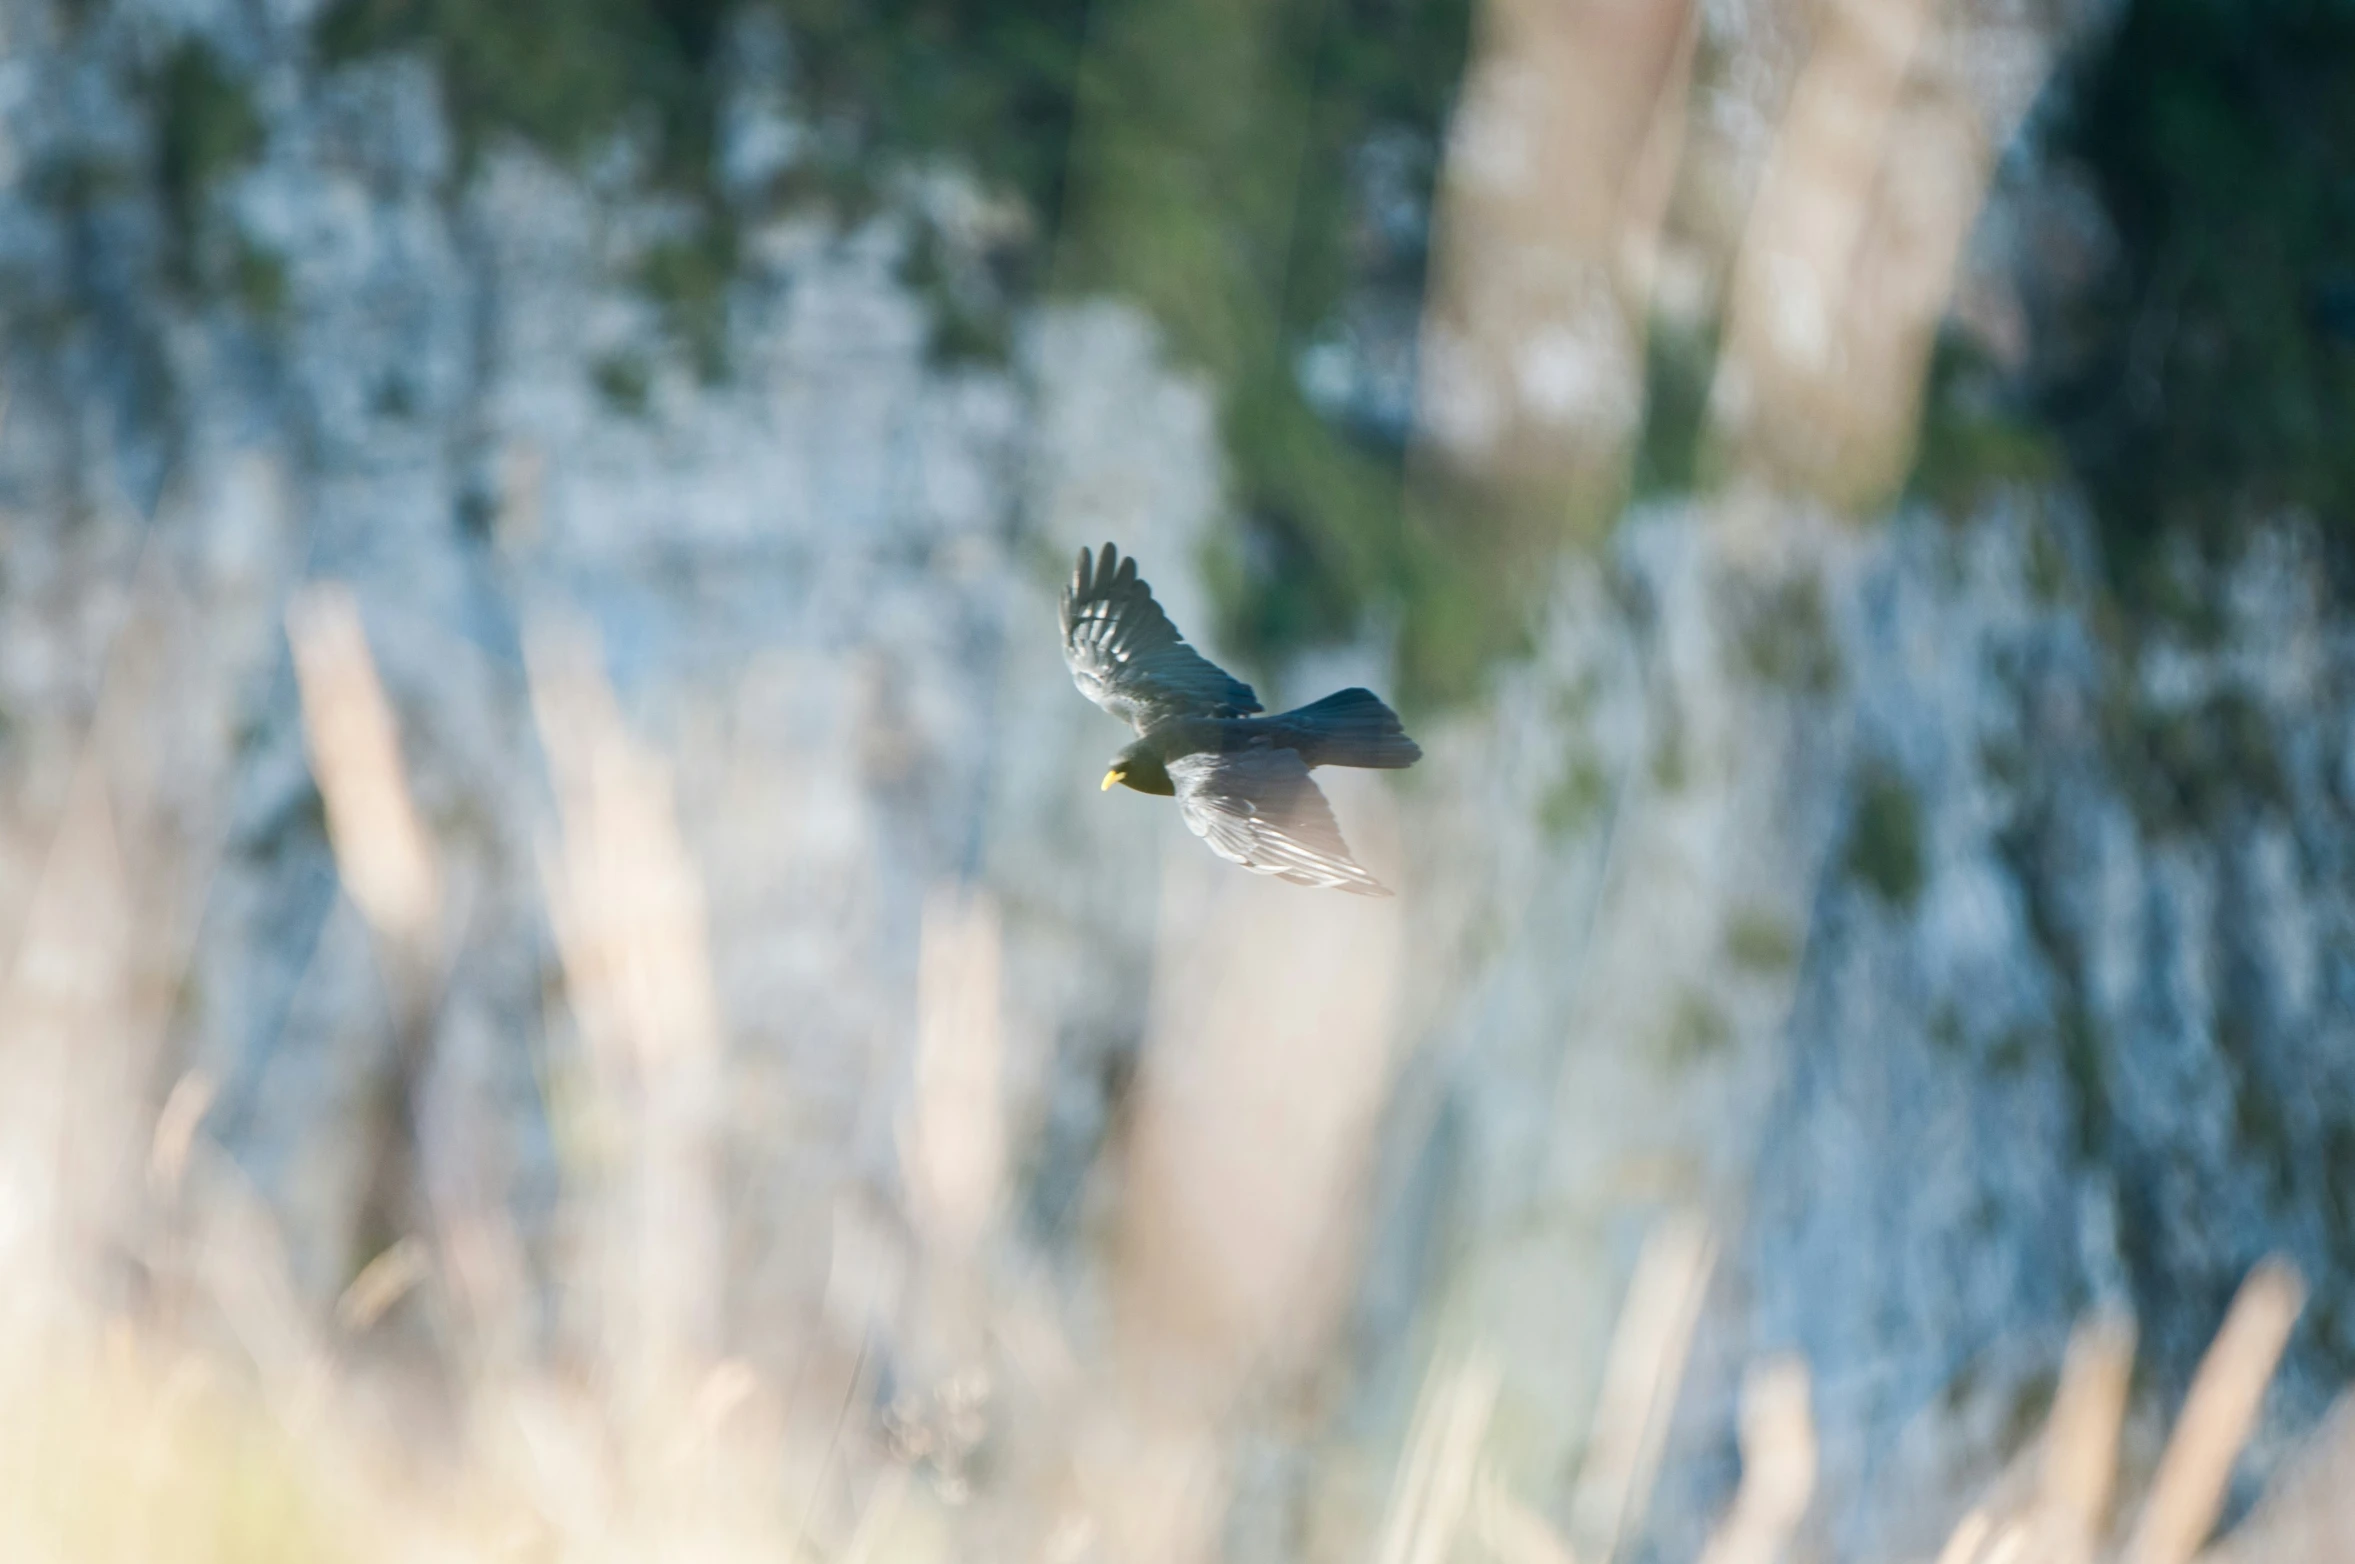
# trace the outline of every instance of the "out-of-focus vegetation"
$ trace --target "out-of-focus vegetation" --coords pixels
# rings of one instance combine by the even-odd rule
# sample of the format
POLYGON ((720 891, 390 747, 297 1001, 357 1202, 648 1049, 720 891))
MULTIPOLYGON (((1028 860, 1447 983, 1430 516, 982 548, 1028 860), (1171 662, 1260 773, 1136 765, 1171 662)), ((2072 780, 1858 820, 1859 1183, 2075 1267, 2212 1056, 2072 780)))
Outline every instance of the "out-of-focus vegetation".
POLYGON ((436 65, 465 171, 490 136, 511 132, 560 157, 581 156, 632 118, 649 118, 659 173, 691 184, 707 172, 715 133, 715 68, 726 0, 524 0, 492 7, 460 0, 338 0, 319 13, 314 39, 322 60, 331 65, 394 49, 419 49, 436 65))
POLYGON ((1637 496, 1668 495, 1689 492, 1703 484, 1708 394, 1717 349, 1713 331, 1688 330, 1660 321, 1654 325, 1647 346, 1645 419, 1635 454, 1632 486, 1637 496))
MULTIPOLYGON (((706 379, 725 374, 725 306, 745 197, 721 192, 714 162, 726 28, 734 16, 764 11, 785 26, 795 110, 811 120, 810 145, 754 204, 824 203, 848 221, 865 215, 896 172, 946 159, 1026 207, 1029 238, 989 257, 999 311, 1051 289, 1120 292, 1152 309, 1178 353, 1221 388, 1235 529, 1209 563, 1228 643, 1254 660, 1353 632, 1378 603, 1420 621, 1449 607, 1417 600, 1423 584, 1450 578, 1440 547, 1409 535, 1401 497, 1405 430, 1321 417, 1303 394, 1295 366, 1352 288, 1419 289, 1423 252, 1412 221, 1368 209, 1364 156, 1378 135, 1388 139, 1392 205, 1426 209, 1441 129, 1462 64, 1471 8, 1466 0, 1049 0, 755 1, 738 9, 719 0, 543 0, 488 8, 450 0, 338 0, 320 15, 316 45, 329 63, 417 49, 438 66, 459 145, 461 178, 491 139, 508 135, 572 160, 635 126, 649 141, 652 177, 695 205, 695 230, 645 258, 638 280, 706 379)), ((936 348, 947 358, 995 357, 1009 340, 1005 321, 951 287, 933 235, 916 234, 907 276, 937 306, 936 348)))
POLYGON ((2092 285, 2039 331, 2037 414, 2059 433, 2071 467, 2094 504, 2112 577, 2140 603, 2165 607, 2165 540, 2180 537, 2214 560, 2255 523, 2296 511, 2311 516, 2343 557, 2355 543, 2355 165, 2355 7, 2338 0, 2139 0, 2062 85, 2052 151, 2084 170, 2114 234, 2115 251, 2092 285))
POLYGON ((1920 805, 1913 788, 1901 773, 1885 762, 1874 762, 1864 768, 1857 782, 1857 803, 1846 859, 1848 869, 1890 905, 1902 909, 1911 908, 1927 878, 1920 805))
POLYGON ((1065 209, 1063 286, 1113 289, 1143 300, 1166 325, 1181 352, 1208 370, 1222 388, 1235 530, 1209 561, 1225 641, 1254 659, 1354 632, 1377 604, 1406 619, 1408 698, 1427 693, 1431 672, 1410 655, 1423 621, 1446 606, 1431 588, 1448 579, 1447 561, 1408 525, 1402 482, 1403 429, 1347 427, 1310 407, 1296 369, 1302 354, 1353 288, 1420 292, 1424 234, 1378 210, 1363 165, 1377 132, 1387 132, 1404 204, 1427 212, 1442 123, 1463 62, 1469 8, 1458 0, 1295 0, 1260 6, 1224 0, 1124 0, 1097 8, 1074 153, 1074 199, 1065 209))
MULTIPOLYGON (((995 360, 1008 349, 1011 310, 1049 289, 1114 291, 1141 300, 1222 394, 1232 523, 1205 561, 1228 647, 1260 665, 1304 646, 1390 626, 1410 705, 1468 694, 1488 661, 1520 640, 1498 582, 1540 570, 1546 538, 1484 523, 1482 499, 1427 484, 1412 515, 1403 480, 1406 431, 1311 403, 1299 367, 1353 293, 1418 294, 1436 155, 1466 56, 1469 0, 880 0, 515 0, 334 0, 317 17, 314 44, 327 64, 416 50, 438 69, 464 176, 502 135, 578 160, 634 129, 656 185, 688 199, 693 221, 635 264, 681 352, 708 381, 726 376, 727 304, 747 208, 820 202, 850 221, 866 214, 896 171, 945 159, 1026 210, 1025 236, 995 245, 978 295, 920 231, 909 248, 908 279, 934 301, 943 358, 995 360), (758 11, 782 23, 806 145, 766 190, 723 192, 715 162, 731 22, 758 11)), ((2054 86, 2047 151, 2086 173, 2116 242, 2090 286, 2053 301, 2022 385, 1952 341, 1940 348, 1911 493, 1959 511, 1989 482, 2043 481, 2064 463, 2093 501, 2112 580, 2141 612, 2178 602, 2165 539, 2214 560, 2256 518, 2303 511, 2346 553, 2355 531, 2355 92, 2355 12, 2340 0, 2136 0, 2054 86)), ((237 74, 193 41, 157 68, 155 170, 170 223, 166 262, 179 285, 229 290, 265 320, 284 307, 283 269, 208 217, 207 188, 257 155, 263 130, 237 74)), ((1715 340, 1706 326, 1655 330, 1630 484, 1637 496, 1706 486, 1704 425, 1715 340)), ((642 371, 599 379, 615 406, 642 407, 642 371)))
POLYGON ((253 157, 261 138, 261 125, 247 96, 209 47, 195 39, 183 41, 166 57, 151 86, 158 120, 154 170, 174 243, 174 266, 184 273, 191 266, 206 188, 217 178, 253 157))
POLYGON ((2043 483, 2060 475, 2064 461, 2051 430, 2035 417, 2005 373, 1972 345, 1950 334, 1942 338, 1932 358, 1925 394, 1925 415, 1908 482, 1909 496, 1954 517, 1966 516, 1994 485, 2043 483))
POLYGON ((184 291, 223 286, 259 320, 275 318, 284 303, 283 264, 230 225, 218 221, 209 197, 214 185, 258 156, 264 128, 245 85, 201 39, 183 39, 166 55, 146 85, 156 109, 151 162, 166 224, 163 262, 168 281, 184 291))

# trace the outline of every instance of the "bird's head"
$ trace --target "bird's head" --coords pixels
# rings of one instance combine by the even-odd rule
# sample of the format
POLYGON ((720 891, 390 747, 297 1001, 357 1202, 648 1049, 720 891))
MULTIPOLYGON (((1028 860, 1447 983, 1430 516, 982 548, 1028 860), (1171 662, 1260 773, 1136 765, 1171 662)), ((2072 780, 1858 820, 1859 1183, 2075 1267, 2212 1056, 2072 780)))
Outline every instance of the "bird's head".
POLYGON ((1162 761, 1139 740, 1114 757, 1100 785, 1101 792, 1118 783, 1137 791, 1164 796, 1174 795, 1175 790, 1162 761))

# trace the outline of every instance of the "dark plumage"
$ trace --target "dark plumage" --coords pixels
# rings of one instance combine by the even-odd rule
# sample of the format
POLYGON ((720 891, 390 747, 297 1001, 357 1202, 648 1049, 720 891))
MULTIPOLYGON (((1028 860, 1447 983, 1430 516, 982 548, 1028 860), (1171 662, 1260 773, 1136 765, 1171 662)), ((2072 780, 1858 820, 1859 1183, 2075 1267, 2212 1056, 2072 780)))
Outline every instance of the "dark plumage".
POLYGON ((1177 798, 1182 819, 1220 855, 1251 870, 1297 883, 1381 896, 1391 893, 1353 860, 1310 770, 1321 765, 1403 769, 1421 754, 1389 707, 1364 688, 1347 689, 1289 712, 1265 716, 1251 688, 1209 662, 1185 642, 1136 571, 1108 542, 1098 556, 1083 550, 1060 605, 1065 657, 1080 692, 1136 729, 1139 737, 1115 757, 1101 786, 1120 782, 1137 791, 1177 798))

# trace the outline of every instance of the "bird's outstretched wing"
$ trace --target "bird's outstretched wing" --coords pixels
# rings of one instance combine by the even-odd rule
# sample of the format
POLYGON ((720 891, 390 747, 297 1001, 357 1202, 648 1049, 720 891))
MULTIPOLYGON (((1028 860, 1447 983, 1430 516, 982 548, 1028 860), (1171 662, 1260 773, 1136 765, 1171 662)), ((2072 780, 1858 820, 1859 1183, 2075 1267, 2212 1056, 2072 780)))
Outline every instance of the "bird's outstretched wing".
POLYGON ((1296 884, 1336 888, 1363 895, 1386 896, 1392 893, 1352 859, 1326 800, 1299 754, 1289 749, 1255 748, 1231 754, 1196 753, 1168 763, 1183 820, 1219 855, 1257 873, 1271 874, 1296 884))
POLYGON ((1141 732, 1174 717, 1223 717, 1247 715, 1263 709, 1251 688, 1218 668, 1186 643, 1138 575, 1134 559, 1123 559, 1109 542, 1098 557, 1082 550, 1070 586, 1063 591, 1060 604, 1065 656, 1077 687, 1092 701, 1141 732))

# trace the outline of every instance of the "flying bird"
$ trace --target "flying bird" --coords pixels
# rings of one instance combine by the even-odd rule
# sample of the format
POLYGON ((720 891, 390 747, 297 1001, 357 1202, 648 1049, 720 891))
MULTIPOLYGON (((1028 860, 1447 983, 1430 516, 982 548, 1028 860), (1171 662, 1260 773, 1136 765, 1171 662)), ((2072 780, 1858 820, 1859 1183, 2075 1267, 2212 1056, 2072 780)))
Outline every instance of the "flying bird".
POLYGON ((1289 712, 1267 715, 1250 687, 1226 673, 1187 644, 1137 573, 1136 563, 1106 542, 1099 556, 1083 549, 1060 605, 1065 658, 1079 691, 1136 730, 1139 737, 1114 756, 1101 784, 1177 798, 1181 818, 1217 854, 1248 869, 1296 883, 1383 897, 1392 894, 1354 860, 1310 771, 1320 765, 1391 769, 1410 767, 1422 754, 1394 713, 1368 689, 1350 688, 1289 712))

